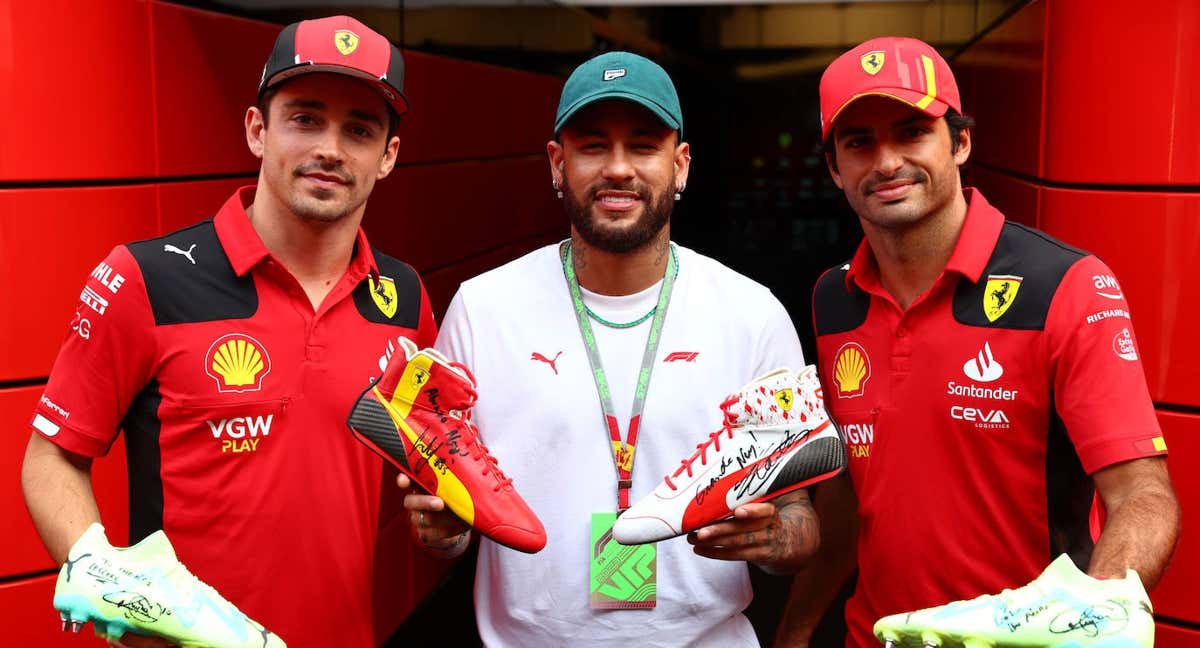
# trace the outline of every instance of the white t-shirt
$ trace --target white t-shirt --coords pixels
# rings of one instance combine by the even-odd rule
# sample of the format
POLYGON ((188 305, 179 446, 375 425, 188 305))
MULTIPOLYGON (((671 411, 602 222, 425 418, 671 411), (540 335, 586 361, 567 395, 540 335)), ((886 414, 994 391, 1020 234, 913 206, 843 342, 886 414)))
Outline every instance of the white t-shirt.
MULTIPOLYGON (((589 608, 590 514, 616 511, 617 474, 599 400, 555 244, 543 248, 464 283, 450 305, 435 346, 473 369, 480 395, 473 414, 482 439, 547 529, 546 549, 530 556, 483 539, 476 572, 475 603, 480 635, 487 646, 758 646, 757 638, 742 611, 752 598, 746 563, 711 560, 695 555, 684 537, 658 543, 657 607, 651 610, 596 611, 589 608)), ((758 376, 783 365, 797 371, 805 364, 798 337, 784 308, 766 288, 693 251, 678 246, 679 271, 654 364, 635 453, 631 503, 646 495, 723 422, 719 402, 758 376)), ((592 321, 623 439, 626 434, 635 386, 651 322, 616 330, 592 321)), ((635 320, 655 305, 659 284, 641 293, 616 298, 585 292, 584 301, 600 316, 617 323, 635 320)))

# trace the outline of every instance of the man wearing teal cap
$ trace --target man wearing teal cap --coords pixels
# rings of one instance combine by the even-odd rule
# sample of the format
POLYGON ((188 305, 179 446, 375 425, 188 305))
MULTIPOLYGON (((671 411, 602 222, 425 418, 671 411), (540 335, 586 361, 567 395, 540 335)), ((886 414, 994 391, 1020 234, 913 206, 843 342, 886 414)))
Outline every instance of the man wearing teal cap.
MULTIPOLYGON (((571 239, 543 248, 464 283, 449 308, 436 348, 473 369, 480 391, 473 418, 494 456, 545 524, 549 540, 543 552, 528 556, 481 539, 475 589, 476 613, 481 637, 488 646, 641 645, 757 646, 755 634, 742 612, 752 597, 745 560, 782 572, 796 569, 816 548, 816 519, 802 489, 768 503, 739 506, 735 518, 659 544, 625 547, 610 540, 615 513, 654 490, 707 433, 722 428, 721 399, 767 370, 805 365, 800 344, 786 311, 767 289, 692 250, 670 243, 670 218, 688 179, 690 148, 681 138, 683 119, 674 86, 662 67, 638 55, 614 51, 585 62, 566 80, 548 148, 552 186, 561 198, 571 225, 571 239)), ((407 496, 418 539, 439 555, 454 556, 466 549, 468 530, 431 495, 407 496)))

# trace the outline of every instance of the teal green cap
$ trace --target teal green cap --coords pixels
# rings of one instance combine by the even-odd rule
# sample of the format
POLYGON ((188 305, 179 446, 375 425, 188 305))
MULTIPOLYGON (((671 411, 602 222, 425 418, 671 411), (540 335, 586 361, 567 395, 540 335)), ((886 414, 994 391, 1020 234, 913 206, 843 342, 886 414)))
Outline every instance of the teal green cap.
POLYGON ((558 135, 566 123, 581 109, 597 101, 617 99, 634 102, 648 109, 670 128, 682 131, 682 116, 678 97, 672 81, 664 69, 653 61, 629 52, 615 51, 596 56, 577 67, 565 83, 558 108, 554 126, 554 135, 558 135))

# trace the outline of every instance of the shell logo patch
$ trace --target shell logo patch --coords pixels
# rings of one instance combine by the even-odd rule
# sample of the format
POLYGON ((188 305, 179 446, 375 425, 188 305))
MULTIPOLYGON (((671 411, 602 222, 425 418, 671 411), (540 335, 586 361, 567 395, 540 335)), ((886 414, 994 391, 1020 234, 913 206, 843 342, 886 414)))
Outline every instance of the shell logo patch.
POLYGON ((334 40, 337 50, 343 55, 347 56, 353 53, 357 49, 359 42, 359 38, 354 32, 347 30, 337 30, 334 34, 334 40))
POLYGON ((838 397, 849 398, 861 396, 865 389, 865 385, 871 375, 870 362, 866 351, 859 343, 849 342, 841 346, 835 355, 834 362, 834 383, 838 386, 838 397))
POLYGON ((983 298, 983 307, 985 315, 990 322, 996 322, 1011 306, 1015 300, 1023 279, 1022 277, 1010 275, 988 275, 983 298))
POLYGON ((252 337, 238 333, 223 335, 213 342, 205 356, 205 372, 216 381, 219 393, 261 391, 264 377, 270 372, 271 364, 270 357, 262 343, 252 337))
POLYGON ((398 301, 397 292, 394 280, 388 277, 378 276, 378 284, 374 278, 368 277, 369 292, 373 301, 382 314, 389 319, 395 315, 398 307, 398 301))
POLYGON ((881 50, 874 50, 862 55, 860 59, 860 65, 865 72, 873 76, 877 74, 882 68, 886 59, 885 52, 881 50))
POLYGON ((776 401, 782 409, 783 411, 787 412, 791 410, 794 403, 794 397, 793 390, 790 388, 775 391, 774 396, 776 401))

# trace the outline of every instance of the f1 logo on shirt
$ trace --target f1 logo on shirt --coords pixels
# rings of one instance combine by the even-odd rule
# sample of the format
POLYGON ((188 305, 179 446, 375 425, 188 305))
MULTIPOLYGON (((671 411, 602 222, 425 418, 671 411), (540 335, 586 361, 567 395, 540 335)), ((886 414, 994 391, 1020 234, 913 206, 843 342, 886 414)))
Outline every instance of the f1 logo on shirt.
POLYGON ((205 372, 216 381, 219 393, 261 391, 264 377, 272 370, 270 357, 262 343, 251 337, 240 333, 223 335, 213 342, 205 357, 205 372))

